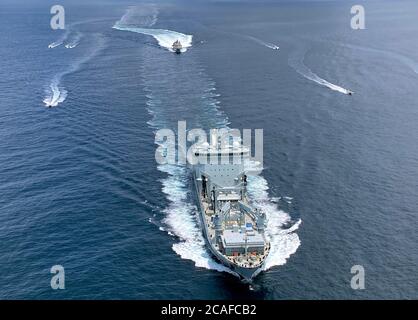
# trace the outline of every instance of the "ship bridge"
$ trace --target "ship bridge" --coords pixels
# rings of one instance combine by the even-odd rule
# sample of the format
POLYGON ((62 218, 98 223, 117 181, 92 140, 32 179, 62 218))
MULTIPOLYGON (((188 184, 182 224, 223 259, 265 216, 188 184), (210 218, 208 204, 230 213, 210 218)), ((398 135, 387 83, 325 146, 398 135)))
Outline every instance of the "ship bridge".
POLYGON ((209 182, 209 188, 212 189, 215 185, 224 187, 234 187, 240 185, 245 174, 244 162, 249 158, 249 150, 238 142, 231 145, 223 146, 219 145, 209 145, 208 143, 204 143, 199 147, 195 147, 194 154, 197 160, 196 171, 196 176, 199 178, 205 177, 209 182))

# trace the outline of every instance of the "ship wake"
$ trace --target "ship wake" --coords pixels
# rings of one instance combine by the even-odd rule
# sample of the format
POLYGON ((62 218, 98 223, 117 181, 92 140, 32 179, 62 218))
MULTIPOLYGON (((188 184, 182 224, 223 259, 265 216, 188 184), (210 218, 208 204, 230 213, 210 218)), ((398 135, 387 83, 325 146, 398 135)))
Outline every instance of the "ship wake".
POLYGON ((86 55, 76 61, 72 64, 65 70, 54 75, 49 85, 45 89, 45 96, 43 102, 46 107, 55 107, 66 100, 68 94, 67 90, 63 87, 62 83, 62 79, 66 76, 75 72, 79 71, 82 65, 86 63, 95 57, 105 46, 106 42, 104 37, 100 34, 93 34, 93 44, 86 55))
POLYGON ((251 199, 255 206, 262 209, 266 213, 267 223, 266 234, 270 241, 271 247, 270 252, 266 260, 263 270, 267 270, 275 266, 284 265, 289 257, 295 252, 301 243, 299 238, 295 231, 297 231, 303 220, 299 220, 295 222, 292 222, 290 215, 284 211, 280 210, 272 198, 269 197, 268 190, 269 189, 267 180, 261 176, 249 176, 248 187, 248 192, 251 199))
POLYGON ((157 42, 159 46, 169 51, 173 52, 172 45, 177 40, 181 41, 182 47, 181 52, 186 52, 192 45, 192 40, 193 36, 170 30, 149 28, 157 22, 158 16, 158 10, 155 6, 145 5, 143 6, 130 7, 122 18, 114 24, 113 29, 137 33, 145 35, 152 36, 157 42))
POLYGON ((67 91, 59 85, 64 74, 63 72, 62 74, 58 74, 54 76, 50 83, 49 87, 47 87, 45 91, 46 95, 43 101, 46 107, 55 107, 66 99, 67 95, 67 91))
POLYGON ((279 46, 273 43, 267 42, 252 36, 247 36, 247 38, 261 45, 274 50, 279 50, 280 48, 279 46))
POLYGON ((390 51, 387 51, 382 49, 378 49, 356 45, 353 45, 345 43, 341 43, 337 42, 340 46, 348 48, 355 50, 359 50, 377 54, 382 55, 384 55, 399 61, 411 69, 414 73, 418 74, 418 62, 402 54, 390 51))
POLYGON ((52 49, 57 47, 63 44, 66 39, 67 39, 70 32, 68 28, 61 37, 57 40, 53 42, 48 45, 48 48, 52 49))
POLYGON ((65 48, 70 49, 72 49, 78 46, 83 35, 82 33, 78 32, 77 32, 73 38, 72 38, 70 42, 65 45, 65 48))
POLYGON ((114 24, 116 25, 112 28, 123 31, 128 31, 142 34, 151 36, 157 40, 159 46, 173 52, 172 46, 175 41, 178 40, 181 42, 182 46, 181 52, 186 52, 188 48, 192 46, 192 35, 189 35, 174 31, 161 29, 155 29, 132 27, 127 27, 121 26, 118 24, 114 24))
POLYGON ((289 64, 294 70, 307 79, 332 90, 346 95, 349 95, 353 93, 351 90, 342 87, 338 85, 332 83, 322 78, 313 72, 310 68, 305 65, 304 60, 305 55, 306 51, 302 50, 297 50, 293 55, 289 56, 288 60, 289 64))

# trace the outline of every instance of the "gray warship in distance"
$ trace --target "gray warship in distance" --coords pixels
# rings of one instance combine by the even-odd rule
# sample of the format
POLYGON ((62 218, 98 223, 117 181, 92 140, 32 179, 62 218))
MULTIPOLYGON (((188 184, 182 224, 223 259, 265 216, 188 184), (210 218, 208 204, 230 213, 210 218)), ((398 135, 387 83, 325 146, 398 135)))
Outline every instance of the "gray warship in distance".
POLYGON ((249 149, 236 142, 227 146, 222 146, 220 139, 216 139, 216 143, 203 143, 193 149, 194 156, 198 161, 193 166, 193 172, 200 218, 203 234, 209 249, 216 258, 238 275, 245 281, 249 281, 261 271, 270 250, 270 243, 265 235, 266 219, 265 213, 258 209, 253 208, 247 195, 247 174, 244 164, 250 157, 249 149))
POLYGON ((181 53, 182 45, 180 41, 178 40, 177 40, 173 43, 172 47, 173 51, 177 54, 180 54, 181 53))

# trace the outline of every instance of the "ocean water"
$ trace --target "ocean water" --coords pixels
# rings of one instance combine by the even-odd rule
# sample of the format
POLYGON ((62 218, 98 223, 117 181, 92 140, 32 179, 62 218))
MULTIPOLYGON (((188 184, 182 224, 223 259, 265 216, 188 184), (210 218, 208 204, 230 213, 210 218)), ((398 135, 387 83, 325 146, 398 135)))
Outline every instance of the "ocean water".
POLYGON ((366 30, 350 29, 350 5, 342 1, 255 2, 233 1, 187 1, 125 2, 118 1, 62 2, 66 11, 66 30, 52 30, 49 26, 51 1, 3 2, 0 6, 0 71, 0 297, 4 299, 381 299, 418 298, 418 227, 417 223, 418 197, 418 45, 416 41, 418 6, 414 1, 363 1, 366 12, 366 30), (188 128, 264 129, 264 171, 249 181, 249 191, 256 204, 267 212, 272 251, 264 271, 250 285, 243 283, 207 252, 198 223, 188 167, 156 164, 154 134, 160 128, 176 129, 178 120, 186 120, 188 128), (65 267, 66 290, 52 290, 50 269, 54 264, 65 267), (366 289, 354 291, 350 285, 352 265, 364 266, 366 289), (180 56, 170 52, 170 45, 178 38, 186 46, 180 56))

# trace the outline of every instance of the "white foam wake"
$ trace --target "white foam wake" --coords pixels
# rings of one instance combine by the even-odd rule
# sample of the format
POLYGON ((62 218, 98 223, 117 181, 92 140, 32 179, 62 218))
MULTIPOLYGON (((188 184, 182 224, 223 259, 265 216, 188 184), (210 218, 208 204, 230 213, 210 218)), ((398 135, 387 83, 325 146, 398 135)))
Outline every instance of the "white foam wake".
POLYGON ((257 43, 262 45, 268 48, 275 50, 279 50, 281 48, 277 45, 272 43, 266 42, 262 40, 252 36, 248 36, 248 38, 256 42, 257 43))
POLYGON ((261 209, 266 213, 267 223, 266 234, 271 242, 271 250, 267 258, 263 270, 267 270, 272 267, 285 264, 288 258, 294 253, 300 245, 300 241, 298 236, 295 232, 299 227, 301 220, 299 220, 290 227, 285 229, 285 226, 291 223, 291 218, 288 213, 278 209, 277 204, 272 201, 273 199, 269 198, 268 191, 269 187, 267 181, 261 176, 248 176, 248 193, 255 206, 261 209))
POLYGON ((52 42, 52 43, 48 45, 48 49, 49 48, 51 49, 61 45, 63 42, 64 41, 55 41, 57 42, 52 42))
POLYGON ((44 104, 48 107, 54 107, 65 100, 67 95, 67 91, 64 89, 59 87, 60 83, 61 77, 60 75, 56 75, 52 80, 46 93, 48 95, 43 99, 44 104))
POLYGON ((408 57, 401 54, 395 52, 372 48, 355 45, 348 44, 344 43, 337 43, 341 46, 346 47, 351 49, 360 50, 373 53, 386 55, 399 61, 409 67, 414 73, 418 74, 418 62, 408 57))
POLYGON ((188 51, 186 49, 192 46, 192 35, 189 35, 174 31, 162 29, 155 29, 149 28, 157 22, 159 10, 155 5, 145 4, 143 5, 135 6, 128 8, 125 14, 121 18, 121 19, 114 24, 113 28, 122 31, 126 31, 138 33, 151 36, 157 41, 160 46, 172 52, 172 46, 175 41, 179 40, 183 47, 182 52, 188 51))
POLYGON ((157 168, 163 172, 167 173, 168 177, 162 180, 163 187, 162 189, 170 203, 168 207, 164 209, 165 216, 164 224, 168 226, 167 232, 175 234, 181 241, 173 244, 173 250, 184 259, 194 261, 196 267, 200 267, 224 272, 234 273, 229 269, 223 265, 213 260, 209 253, 205 247, 205 241, 199 226, 197 208, 189 202, 189 196, 190 190, 187 184, 189 172, 186 167, 173 165, 161 165, 157 168))
POLYGON ((50 83, 45 90, 45 97, 42 102, 48 107, 55 107, 64 102, 68 94, 67 90, 61 85, 63 77, 79 70, 82 65, 90 60, 96 56, 105 46, 106 41, 104 37, 100 34, 94 34, 94 39, 93 44, 90 50, 87 55, 86 55, 69 66, 69 68, 59 73, 55 74, 50 83))
POLYGON ((290 66, 297 72, 301 75, 307 79, 312 81, 318 84, 326 87, 334 91, 349 95, 353 94, 353 91, 347 89, 332 83, 320 77, 307 67, 304 63, 304 59, 305 51, 297 51, 296 53, 290 56, 288 61, 290 66))
POLYGON ((68 37, 70 33, 70 27, 67 27, 67 28, 62 36, 57 40, 53 42, 48 45, 48 48, 53 49, 51 48, 55 48, 63 44, 66 40, 68 37))
POLYGON ((150 27, 154 25, 157 21, 159 12, 158 8, 153 4, 142 4, 140 5, 132 6, 127 9, 125 13, 120 19, 117 23, 122 26, 150 27))
POLYGON ((326 87, 327 87, 332 90, 335 91, 348 95, 352 94, 353 92, 350 90, 344 88, 335 84, 331 83, 326 80, 322 78, 321 78, 310 70, 308 71, 310 72, 303 73, 299 73, 301 74, 306 78, 326 87))
POLYGON ((128 31, 142 34, 149 35, 156 39, 159 45, 160 46, 172 52, 173 52, 172 47, 173 43, 177 40, 181 42, 183 49, 180 51, 186 52, 188 48, 192 46, 192 40, 193 36, 174 31, 161 29, 153 29, 133 27, 126 27, 122 26, 117 22, 112 28, 123 31, 128 31))
MULTIPOLYGON (((74 22, 70 24, 66 25, 66 28, 64 34, 57 40, 53 42, 48 45, 48 48, 55 48, 61 45, 65 42, 66 42, 71 33, 74 28, 75 27, 81 25, 90 23, 101 22, 109 20, 109 18, 103 18, 101 19, 91 19, 74 22)), ((64 46, 68 48, 73 48, 78 45, 78 43, 81 37, 82 36, 80 32, 77 32, 74 39, 70 43, 70 47, 64 46), (76 43, 73 47, 71 43, 76 43)))
POLYGON ((73 39, 71 39, 71 41, 65 45, 65 48, 70 49, 74 48, 78 46, 82 37, 82 33, 78 32, 77 32, 73 39))

